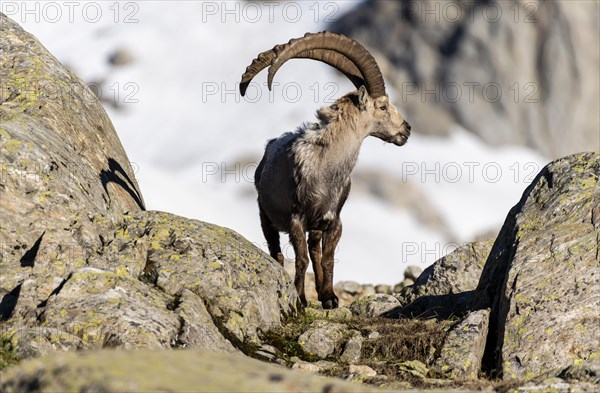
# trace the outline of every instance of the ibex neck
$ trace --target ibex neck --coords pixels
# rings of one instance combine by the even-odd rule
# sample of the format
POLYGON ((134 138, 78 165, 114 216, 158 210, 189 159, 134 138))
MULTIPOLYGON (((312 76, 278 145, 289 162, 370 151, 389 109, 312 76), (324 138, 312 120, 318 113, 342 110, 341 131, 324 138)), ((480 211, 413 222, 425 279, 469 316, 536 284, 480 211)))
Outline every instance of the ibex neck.
POLYGON ((306 132, 303 138, 303 142, 298 147, 310 145, 308 149, 301 148, 297 150, 302 158, 301 160, 308 172, 319 177, 321 181, 327 182, 331 184, 345 183, 348 179, 357 161, 360 149, 365 136, 361 135, 360 130, 356 125, 350 122, 342 124, 338 122, 331 122, 323 128, 318 128, 309 127, 306 132))
POLYGON ((324 150, 324 155, 328 161, 346 167, 349 173, 353 168, 358 158, 359 152, 364 138, 354 124, 345 124, 341 127, 335 123, 331 123, 322 132, 327 135, 329 142, 324 150))

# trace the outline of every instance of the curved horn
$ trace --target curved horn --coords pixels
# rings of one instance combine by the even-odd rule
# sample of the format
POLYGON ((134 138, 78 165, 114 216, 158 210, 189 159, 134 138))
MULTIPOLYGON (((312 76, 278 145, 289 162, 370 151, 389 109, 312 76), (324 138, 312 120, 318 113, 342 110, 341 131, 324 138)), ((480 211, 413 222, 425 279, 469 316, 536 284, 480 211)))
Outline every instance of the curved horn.
MULTIPOLYGON (((376 98, 386 94, 384 81, 380 70, 373 56, 358 42, 345 36, 325 31, 320 33, 306 33, 304 37, 290 40, 287 44, 282 45, 278 48, 277 53, 270 66, 268 76, 268 85, 270 90, 273 78, 278 69, 288 60, 297 57, 301 53, 316 49, 326 51, 334 51, 344 56, 357 67, 364 79, 367 90, 371 97, 376 98)), ((331 65, 338 69, 342 64, 336 63, 331 65)))
MULTIPOLYGON (((310 49, 296 55, 295 58, 307 58, 323 62, 334 67, 344 74, 354 85, 357 88, 365 84, 364 78, 360 71, 352 61, 342 54, 334 51, 319 49, 310 49)), ((261 71, 265 68, 271 65, 274 60, 283 47, 283 45, 276 45, 273 49, 260 53, 257 58, 253 60, 251 64, 247 67, 245 72, 242 76, 240 84, 240 94, 244 96, 248 86, 252 79, 261 71)), ((269 89, 272 87, 269 84, 269 89)))
POLYGON ((276 56, 276 52, 283 46, 277 44, 273 49, 266 51, 260 53, 252 62, 246 69, 243 75, 240 84, 240 92, 242 96, 244 96, 247 88, 252 79, 261 71, 265 68, 268 67, 276 56))
POLYGON ((319 49, 312 49, 299 53, 295 58, 305 58, 323 62, 335 68, 346 76, 353 84, 357 88, 365 84, 364 77, 362 73, 352 61, 342 54, 334 51, 319 49))

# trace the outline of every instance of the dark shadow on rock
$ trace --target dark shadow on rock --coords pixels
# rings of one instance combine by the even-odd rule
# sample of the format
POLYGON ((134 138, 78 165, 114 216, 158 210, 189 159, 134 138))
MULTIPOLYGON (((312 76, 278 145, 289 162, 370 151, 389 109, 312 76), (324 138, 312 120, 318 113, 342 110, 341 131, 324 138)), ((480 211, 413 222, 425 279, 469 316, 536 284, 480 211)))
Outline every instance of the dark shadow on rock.
POLYGON ((73 272, 69 273, 67 277, 61 281, 61 283, 51 292, 47 298, 38 304, 37 308, 42 308, 46 307, 48 300, 53 296, 58 295, 63 288, 67 281, 71 279, 73 272))
POLYGON ((470 307, 473 311, 491 307, 487 340, 482 361, 482 371, 490 378, 501 378, 503 373, 502 364, 502 348, 504 344, 505 323, 510 302, 506 299, 505 290, 508 285, 515 285, 518 275, 512 283, 507 283, 507 275, 516 250, 518 246, 517 229, 517 216, 522 210, 530 194, 543 176, 551 189, 553 185, 552 174, 546 165, 524 191, 520 200, 509 212, 486 261, 477 287, 474 292, 470 307))
POLYGON ((31 248, 25 252, 25 254, 21 257, 20 262, 20 267, 29 267, 33 268, 34 266, 36 257, 39 250, 40 245, 44 235, 45 235, 45 230, 31 248))
POLYGON ((401 307, 398 307, 383 314, 384 317, 391 318, 397 318, 404 317, 422 319, 428 319, 435 318, 440 320, 444 320, 453 317, 462 317, 472 310, 470 309, 471 299, 474 291, 466 291, 461 293, 441 295, 429 295, 421 296, 411 303, 401 307))
POLYGON ((584 364, 578 365, 572 365, 562 370, 557 376, 562 379, 569 381, 585 381, 593 384, 600 385, 600 365, 584 364))
POLYGON ((101 170, 99 176, 106 194, 110 196, 107 187, 108 183, 114 183, 120 186, 129 193, 141 210, 146 210, 140 194, 133 182, 119 163, 111 157, 108 161, 108 166, 109 170, 101 170))
POLYGON ((12 315, 18 301, 20 294, 22 284, 17 285, 11 292, 5 295, 0 302, 0 321, 5 321, 11 318, 12 315))

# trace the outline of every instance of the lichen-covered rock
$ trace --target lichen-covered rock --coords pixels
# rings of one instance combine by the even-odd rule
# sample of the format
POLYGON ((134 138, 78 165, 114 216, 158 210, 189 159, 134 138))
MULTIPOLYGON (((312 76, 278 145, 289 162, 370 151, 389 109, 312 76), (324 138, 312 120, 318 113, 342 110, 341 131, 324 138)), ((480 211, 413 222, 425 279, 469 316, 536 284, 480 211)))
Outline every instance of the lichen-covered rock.
POLYGON ((337 283, 336 282, 335 287, 351 295, 355 295, 359 293, 362 289, 362 285, 355 281, 341 281, 337 283))
POLYGON ((177 316, 168 308, 172 298, 161 292, 150 288, 136 279, 95 268, 81 268, 72 272, 57 293, 51 296, 38 315, 38 322, 41 326, 59 329, 79 337, 90 347, 121 346, 126 349, 145 348, 170 348, 172 339, 177 335, 180 323, 177 316))
POLYGON ((107 350, 101 351, 56 355, 25 362, 6 371, 0 380, 0 391, 8 393, 59 392, 151 392, 305 392, 371 392, 377 389, 366 386, 347 382, 338 379, 307 375, 239 355, 204 351, 151 351, 147 350, 135 351, 118 351, 107 350))
POLYGON ((420 266, 411 265, 409 267, 408 265, 404 271, 404 275, 405 279, 409 279, 413 280, 413 282, 417 280, 421 274, 422 274, 423 270, 420 266))
MULTIPOLYGON (((190 348, 200 348, 230 352, 237 352, 237 349, 226 339, 215 325, 213 321, 213 317, 208 311, 203 299, 188 289, 184 289, 178 299, 179 305, 175 304, 178 318, 180 323, 179 327, 180 329, 175 344, 177 347, 190 348)), ((275 360, 270 351, 267 356, 272 360, 275 360)), ((265 345, 260 348, 264 349, 265 345)))
MULTIPOLYGON (((51 328, 78 337, 84 344, 72 346, 79 348, 114 346, 129 348, 147 347, 152 348, 189 347, 234 351, 232 344, 242 349, 249 344, 260 344, 257 333, 279 326, 283 315, 292 313, 296 296, 291 280, 284 270, 265 254, 235 232, 221 227, 160 212, 138 212, 124 215, 96 215, 79 219, 93 226, 98 236, 92 240, 73 239, 70 231, 51 233, 40 246, 40 250, 52 249, 63 240, 71 242, 70 254, 60 258, 37 259, 33 268, 11 270, 15 260, 5 259, 0 261, 0 285, 10 282, 19 289, 4 296, 0 308, 5 319, 4 330, 10 337, 23 326, 51 328)), ((78 220, 72 226, 84 226, 78 220)), ((48 342, 53 338, 43 335, 48 342)))
POLYGON ((402 315, 428 317, 434 316, 447 317, 454 314, 464 314, 471 299, 472 291, 477 287, 482 270, 493 243, 493 240, 465 244, 453 252, 443 257, 424 270, 413 285, 405 287, 396 297, 403 307, 397 309, 396 314, 402 315))
POLYGON ((108 116, 89 88, 78 78, 64 67, 33 37, 0 12, 0 170, 0 188, 2 192, 0 231, 0 259, 16 259, 18 268, 31 267, 38 245, 50 231, 63 231, 76 216, 89 211, 104 213, 110 212, 119 213, 144 209, 144 203, 131 166, 108 116))
POLYGON ((33 37, 0 12, 0 174, 0 189, 2 193, 0 211, 0 320, 2 331, 21 343, 16 353, 32 355, 46 353, 53 348, 60 350, 80 346, 79 341, 68 332, 39 325, 37 318, 42 316, 47 301, 74 270, 87 266, 85 256, 72 244, 90 243, 89 254, 95 253, 91 245, 98 241, 97 232, 86 218, 89 212, 96 214, 116 214, 143 209, 143 201, 130 164, 110 121, 102 107, 85 84, 64 67, 33 37), (78 225, 83 221, 88 221, 88 225, 78 225))
POLYGON ((231 339, 256 341, 256 329, 264 330, 279 326, 282 314, 292 313, 296 297, 295 291, 288 275, 263 252, 235 232, 218 226, 156 212, 149 212, 144 214, 138 214, 124 230, 133 233, 147 233, 149 246, 145 268, 139 278, 175 297, 185 288, 199 295, 204 301, 209 312, 218 324, 221 331, 231 339))
POLYGON ((130 165, 107 115, 92 92, 43 48, 37 40, 4 15, 0 14, 0 159, 1 169, 0 236, 0 342, 9 342, 15 354, 23 358, 59 351, 108 347, 139 348, 206 348, 216 350, 253 352, 259 345, 258 333, 279 326, 283 317, 293 312, 297 295, 290 279, 279 265, 245 239, 229 229, 164 213, 144 211, 143 200, 130 165))
MULTIPOLYGON (((88 345, 79 337, 73 334, 55 328, 41 327, 29 327, 23 326, 16 329, 10 329, 6 326, 2 326, 0 333, 0 342, 7 344, 7 349, 13 356, 16 361, 36 356, 45 356, 57 352, 64 352, 87 349, 88 345)), ((0 361, 0 371, 2 371, 2 362, 0 361)), ((0 353, 0 360, 2 357, 0 353)))
POLYGON ((489 317, 490 309, 482 309, 474 312, 470 314, 462 321, 450 330, 444 342, 439 358, 436 360, 434 369, 437 373, 460 380, 467 379, 476 379, 481 368, 481 363, 484 353, 488 331, 489 317))
POLYGON ((323 320, 317 320, 312 323, 307 331, 302 334, 298 339, 298 343, 302 346, 303 351, 308 354, 324 359, 338 351, 348 330, 347 326, 343 324, 330 322, 323 320))
POLYGON ((358 331, 354 331, 351 338, 347 341, 345 345, 342 353, 340 357, 340 361, 347 363, 354 363, 358 362, 361 358, 362 350, 362 345, 364 341, 362 334, 358 331))
POLYGON ((492 307, 489 335, 485 358, 489 369, 503 372, 505 378, 531 378, 550 371, 563 369, 571 365, 600 365, 600 262, 599 258, 600 240, 600 153, 583 153, 554 161, 543 169, 524 193, 519 203, 512 208, 490 254, 474 297, 473 309, 492 307))
POLYGON ((517 387, 514 391, 517 393, 537 393, 541 392, 564 393, 590 393, 598 391, 598 384, 594 384, 589 382, 568 382, 560 378, 554 377, 538 381, 529 382, 517 387))
POLYGON ((361 292, 359 294, 359 298, 362 298, 371 296, 376 294, 375 286, 374 286, 370 284, 365 284, 367 285, 363 285, 362 288, 361 292))
POLYGON ((398 299, 391 295, 383 294, 376 294, 367 297, 361 298, 351 304, 350 309, 354 315, 369 318, 378 317, 400 306, 398 299))
POLYGON ((390 285, 384 284, 379 284, 375 286, 375 292, 378 294, 391 294, 392 292, 392 288, 390 285))
POLYGON ((321 370, 321 368, 317 365, 316 364, 300 360, 299 360, 292 365, 292 370, 296 370, 305 373, 314 374, 318 374, 321 370))
POLYGON ((353 303, 356 299, 367 296, 376 292, 373 285, 368 284, 366 285, 362 285, 357 282, 353 281, 340 281, 334 285, 334 290, 339 299, 341 306, 348 306, 353 303))
POLYGON ((357 379, 363 379, 366 377, 372 377, 378 374, 377 373, 377 372, 370 367, 366 365, 350 365, 349 367, 350 379, 354 380, 357 379))

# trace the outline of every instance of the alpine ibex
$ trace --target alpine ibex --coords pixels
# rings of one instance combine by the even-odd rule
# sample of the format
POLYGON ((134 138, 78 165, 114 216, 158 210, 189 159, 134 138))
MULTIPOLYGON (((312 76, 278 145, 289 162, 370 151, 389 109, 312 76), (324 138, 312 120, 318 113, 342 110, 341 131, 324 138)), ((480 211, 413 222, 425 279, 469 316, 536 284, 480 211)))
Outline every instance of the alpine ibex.
POLYGON ((342 233, 340 213, 350 191, 350 176, 357 160, 362 141, 368 136, 374 136, 384 141, 400 146, 406 142, 411 128, 390 102, 379 67, 372 56, 361 44, 347 37, 329 32, 306 33, 303 38, 293 39, 283 45, 277 45, 271 50, 260 53, 247 68, 241 79, 240 91, 243 96, 254 76, 268 66, 268 85, 270 90, 274 74, 290 58, 305 58, 321 61, 336 68, 348 77, 358 89, 337 100, 330 106, 319 109, 316 115, 319 123, 307 124, 268 142, 264 155, 256 170, 255 177, 261 225, 271 256, 283 265, 284 259, 280 248, 279 231, 288 233, 296 255, 295 285, 302 305, 306 305, 304 282, 309 253, 313 264, 318 298, 324 309, 337 308, 338 299, 333 290, 334 251, 342 233), (306 237, 308 231, 308 248, 306 237))

